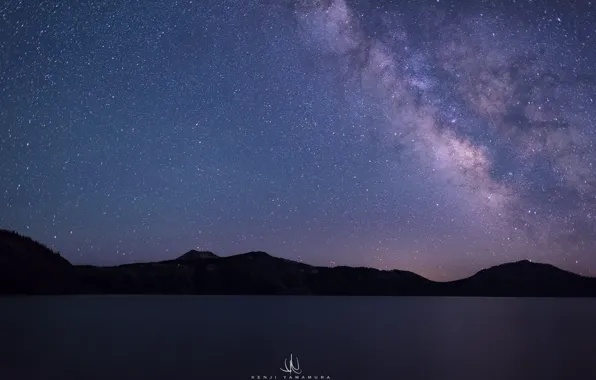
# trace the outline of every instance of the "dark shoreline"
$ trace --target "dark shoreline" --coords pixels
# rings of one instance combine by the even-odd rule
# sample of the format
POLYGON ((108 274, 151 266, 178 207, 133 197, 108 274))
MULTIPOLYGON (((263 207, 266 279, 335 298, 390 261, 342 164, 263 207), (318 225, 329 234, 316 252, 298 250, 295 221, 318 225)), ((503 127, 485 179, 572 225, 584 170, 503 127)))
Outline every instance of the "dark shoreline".
POLYGON ((29 238, 10 231, 0 230, 0 295, 182 295, 241 296, 254 295, 283 296, 368 296, 437 297, 522 297, 579 298, 596 297, 596 278, 586 277, 546 264, 531 262, 526 260, 498 265, 481 271, 467 278, 446 282, 437 282, 408 271, 339 266, 335 267, 319 267, 272 256, 264 252, 251 252, 232 256, 220 257, 210 252, 191 251, 173 260, 106 267, 72 264, 55 252, 29 238))

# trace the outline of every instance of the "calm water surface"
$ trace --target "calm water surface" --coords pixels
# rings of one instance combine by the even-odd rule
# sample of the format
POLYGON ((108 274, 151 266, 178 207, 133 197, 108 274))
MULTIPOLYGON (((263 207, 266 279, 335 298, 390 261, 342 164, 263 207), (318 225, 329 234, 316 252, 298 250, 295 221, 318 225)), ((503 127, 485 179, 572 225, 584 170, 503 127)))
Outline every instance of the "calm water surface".
POLYGON ((596 299, 545 299, 318 297, 100 296, 60 297, 0 298, 0 379, 279 379, 289 379, 291 374, 283 372, 285 359, 290 359, 301 374, 292 373, 292 379, 320 376, 337 380, 412 379, 596 379, 596 299))

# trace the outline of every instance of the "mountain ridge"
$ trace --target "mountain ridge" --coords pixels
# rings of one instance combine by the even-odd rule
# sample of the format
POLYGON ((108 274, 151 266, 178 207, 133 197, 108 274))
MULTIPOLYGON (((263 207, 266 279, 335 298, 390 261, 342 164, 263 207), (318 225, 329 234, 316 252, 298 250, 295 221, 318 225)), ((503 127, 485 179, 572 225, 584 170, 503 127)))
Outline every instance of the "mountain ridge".
POLYGON ((74 265, 54 251, 30 238, 11 231, 0 230, 0 294, 222 294, 266 295, 287 294, 419 296, 572 297, 596 297, 596 278, 579 275, 546 263, 537 263, 527 260, 505 263, 483 269, 467 278, 444 282, 433 281, 413 272, 396 269, 384 270, 375 268, 342 266, 330 267, 316 266, 274 256, 262 251, 254 251, 228 256, 220 256, 208 251, 191 250, 173 259, 155 262, 135 263, 104 267, 87 265, 74 265))

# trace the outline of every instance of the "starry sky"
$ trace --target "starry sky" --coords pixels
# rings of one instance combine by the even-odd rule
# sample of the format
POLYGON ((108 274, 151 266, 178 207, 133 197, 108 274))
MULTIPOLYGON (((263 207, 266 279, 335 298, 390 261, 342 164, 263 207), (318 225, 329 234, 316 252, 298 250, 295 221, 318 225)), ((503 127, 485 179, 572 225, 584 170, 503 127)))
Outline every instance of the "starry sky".
POLYGON ((550 263, 577 273, 596 275, 596 37, 596 4, 589 1, 363 1, 337 0, 49 1, 8 0, 0 9, 0 227, 15 230, 51 246, 73 263, 105 265, 174 258, 190 249, 210 250, 222 256, 256 250, 316 265, 345 265, 410 270, 437 281, 465 277, 487 266, 523 259, 550 263))

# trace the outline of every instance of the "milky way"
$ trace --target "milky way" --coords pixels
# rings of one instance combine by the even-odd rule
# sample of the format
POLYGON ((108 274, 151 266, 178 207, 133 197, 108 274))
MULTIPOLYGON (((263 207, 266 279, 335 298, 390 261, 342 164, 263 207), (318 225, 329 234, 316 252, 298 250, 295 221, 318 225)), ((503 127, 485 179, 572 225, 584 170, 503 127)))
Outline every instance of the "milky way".
POLYGON ((74 262, 107 264, 167 258, 195 247, 227 255, 255 249, 315 264, 339 264, 408 269, 435 279, 459 278, 486 266, 524 258, 547 262, 581 273, 596 275, 596 57, 593 3, 507 2, 499 6, 490 3, 323 1, 298 1, 154 3, 143 7, 106 2, 72 5, 50 2, 38 6, 15 3, 0 10, 3 21, 0 124, 0 147, 3 206, 0 224, 50 244, 74 262))
MULTIPOLYGON (((444 12, 423 9, 418 17, 430 20, 429 24, 412 31, 415 42, 411 43, 404 18, 394 6, 382 12, 388 28, 377 36, 367 33, 355 11, 343 0, 298 3, 295 14, 306 33, 306 41, 337 57, 337 66, 357 78, 361 87, 372 92, 381 112, 387 116, 386 127, 390 141, 396 140, 417 154, 421 167, 426 167, 431 180, 444 185, 446 193, 454 188, 466 192, 465 207, 482 211, 489 218, 502 221, 515 230, 522 229, 532 243, 544 243, 543 250, 556 246, 563 251, 586 245, 593 250, 596 227, 596 152, 594 148, 595 93, 596 77, 593 65, 581 52, 587 45, 555 26, 538 24, 530 27, 520 20, 491 11, 464 12, 452 9, 459 16, 443 23, 444 12)), ((542 23, 562 23, 561 18, 554 14, 542 23)))

